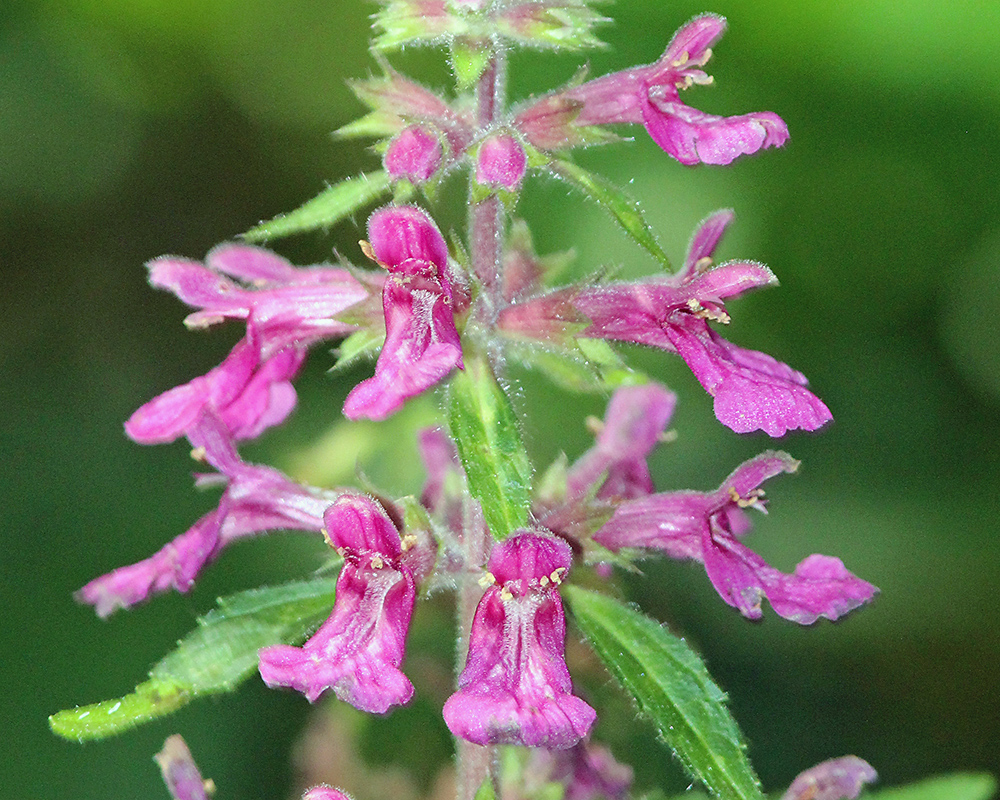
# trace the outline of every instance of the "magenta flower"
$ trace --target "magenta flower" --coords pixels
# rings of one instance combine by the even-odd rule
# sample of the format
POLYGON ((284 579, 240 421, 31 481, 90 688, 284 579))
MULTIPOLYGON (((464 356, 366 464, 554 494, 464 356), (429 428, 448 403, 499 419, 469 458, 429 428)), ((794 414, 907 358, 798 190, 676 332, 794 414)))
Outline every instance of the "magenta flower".
POLYGON ((268 427, 281 423, 296 406, 296 394, 291 382, 301 366, 308 346, 320 340, 343 336, 357 329, 355 325, 336 320, 337 315, 367 299, 371 292, 345 269, 329 267, 296 268, 275 254, 260 248, 231 244, 212 249, 205 263, 170 257, 157 258, 149 264, 151 285, 173 291, 182 301, 201 310, 189 315, 185 321, 189 327, 205 327, 228 318, 246 319, 247 333, 220 366, 145 403, 125 424, 126 433, 138 443, 166 443, 186 434, 206 410, 224 422, 236 440, 253 439, 268 427))
POLYGON ((138 443, 149 444, 170 442, 183 435, 188 435, 206 412, 216 416, 226 427, 235 440, 254 439, 269 427, 282 423, 295 407, 298 398, 291 382, 305 359, 305 350, 295 346, 287 346, 261 362, 260 340, 254 326, 249 324, 247 337, 239 341, 227 358, 217 367, 187 383, 164 392, 135 411, 124 426, 128 436, 138 443))
POLYGON ((364 418, 382 420, 398 410, 406 400, 428 389, 457 367, 463 368, 461 343, 455 326, 452 290, 447 274, 447 247, 439 230, 425 212, 413 206, 380 208, 369 220, 368 227, 372 256, 390 272, 383 290, 386 339, 376 364, 375 375, 359 384, 348 394, 343 413, 350 419, 364 418))
POLYGON ((578 335, 644 344, 679 354, 714 401, 715 414, 722 423, 741 434, 759 429, 776 438, 791 429, 815 430, 833 418, 825 405, 806 388, 808 382, 801 373, 763 353, 741 348, 726 341, 708 326, 710 321, 725 324, 730 320, 722 300, 777 281, 766 266, 753 262, 728 262, 714 266, 711 257, 718 240, 733 217, 732 211, 719 211, 703 222, 695 233, 683 269, 671 278, 612 284, 580 289, 566 289, 529 299, 501 314, 500 325, 511 333, 544 338, 561 326, 569 329, 580 324, 567 305, 590 322, 578 335))
POLYGON ((149 263, 150 282, 153 286, 171 291, 187 304, 200 309, 186 318, 185 324, 193 328, 203 328, 228 318, 243 319, 254 323, 261 342, 262 358, 267 358, 274 352, 292 344, 305 347, 320 340, 345 336, 357 327, 337 320, 337 316, 369 297, 372 291, 356 279, 347 269, 327 266, 295 267, 283 258, 265 249, 239 244, 223 244, 210 251, 203 266, 200 262, 172 257, 160 257, 149 263))
POLYGON ((381 507, 373 499, 357 494, 344 494, 326 511, 324 518, 329 542, 345 559, 337 582, 335 604, 330 617, 302 647, 279 645, 260 650, 260 673, 267 686, 286 686, 300 691, 313 703, 327 690, 359 709, 373 713, 386 713, 392 706, 404 704, 413 696, 413 686, 399 669, 405 653, 405 640, 415 601, 414 576, 402 557, 404 552, 399 532, 381 507))
POLYGON ((322 513, 339 494, 301 486, 272 468, 244 463, 238 456, 226 426, 210 414, 203 414, 188 433, 196 455, 217 469, 219 474, 199 476, 198 483, 204 485, 225 481, 226 487, 216 509, 203 516, 188 530, 151 557, 132 565, 119 568, 90 582, 77 592, 76 599, 94 606, 98 616, 106 617, 119 608, 127 608, 172 588, 182 593, 189 590, 203 567, 214 560, 229 543, 236 539, 275 529, 293 529, 319 532, 323 529, 322 513))
POLYGON ((390 141, 383 159, 383 165, 391 177, 395 179, 404 178, 417 185, 424 183, 432 177, 443 164, 443 149, 438 137, 424 125, 412 125, 405 128, 390 141))
POLYGON ((603 425, 597 434, 595 445, 576 461, 568 472, 567 499, 578 499, 597 486, 596 497, 600 499, 629 499, 646 495, 654 491, 646 459, 659 440, 672 415, 676 402, 676 395, 659 384, 651 383, 643 385, 618 388, 608 404, 603 425))
POLYGON ((692 559, 702 562, 715 589, 725 601, 749 618, 760 618, 762 598, 766 597, 778 615, 802 624, 810 624, 821 616, 834 620, 873 598, 878 589, 848 572, 838 558, 814 554, 803 560, 789 576, 773 568, 740 541, 752 525, 744 509, 753 508, 765 512, 764 492, 759 487, 767 479, 784 472, 795 472, 799 463, 783 452, 768 451, 740 465, 714 493, 684 491, 656 494, 624 502, 594 537, 598 543, 613 551, 628 548, 661 551, 675 559, 692 559))
POLYGON ((659 61, 608 75, 543 98, 517 116, 518 126, 531 143, 544 149, 552 149, 560 142, 576 144, 581 138, 572 128, 619 123, 642 124, 653 139, 664 151, 685 165, 702 163, 725 165, 742 155, 754 153, 763 148, 783 145, 788 137, 787 126, 778 116, 768 111, 730 117, 722 117, 698 111, 680 101, 680 91, 696 84, 709 84, 713 80, 701 69, 711 57, 711 47, 724 33, 726 22, 722 16, 707 14, 695 18, 677 32, 659 61))
POLYGON ((877 773, 866 761, 855 756, 846 756, 828 760, 806 770, 798 775, 783 796, 781 800, 853 800, 858 797, 865 784, 871 783, 877 780, 877 773))
POLYGON ((522 531, 495 546, 487 567, 494 583, 487 589, 478 606, 473 621, 466 664, 458 682, 458 690, 444 705, 444 719, 453 734, 476 744, 509 744, 556 749, 571 747, 587 735, 597 716, 592 708, 573 694, 570 676, 564 660, 565 618, 557 588, 571 566, 572 552, 563 540, 522 531))
POLYGON ((476 166, 476 180, 479 184, 495 189, 514 191, 519 188, 527 168, 527 158, 524 148, 516 138, 504 131, 489 136, 481 142, 477 155, 476 166))

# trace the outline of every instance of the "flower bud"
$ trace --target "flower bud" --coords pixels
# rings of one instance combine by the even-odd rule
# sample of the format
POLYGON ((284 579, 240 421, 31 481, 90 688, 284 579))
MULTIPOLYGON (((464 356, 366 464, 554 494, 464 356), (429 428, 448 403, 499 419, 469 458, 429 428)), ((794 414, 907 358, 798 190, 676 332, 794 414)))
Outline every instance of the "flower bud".
POLYGON ((384 168, 394 180, 406 179, 415 184, 426 182, 441 166, 443 158, 443 149, 437 136, 424 126, 412 125, 400 132, 390 143, 383 160, 384 168))
POLYGON ((497 133, 489 136, 480 145, 477 157, 476 170, 476 181, 482 185, 514 191, 518 189, 525 173, 527 164, 527 158, 523 147, 518 140, 508 133, 497 133))

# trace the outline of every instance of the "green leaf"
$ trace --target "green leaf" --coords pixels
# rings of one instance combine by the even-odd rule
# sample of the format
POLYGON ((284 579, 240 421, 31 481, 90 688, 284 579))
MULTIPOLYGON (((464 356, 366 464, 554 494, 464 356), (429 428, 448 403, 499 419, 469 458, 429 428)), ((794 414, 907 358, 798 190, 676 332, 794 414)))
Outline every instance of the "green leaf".
POLYGON ((183 684, 172 680, 153 679, 138 685, 134 693, 115 700, 111 700, 59 712, 49 717, 49 723, 52 731, 63 738, 83 741, 102 738, 126 731, 141 724, 174 712, 188 703, 191 698, 190 688, 183 684))
POLYGON ((993 776, 983 773, 957 773, 952 775, 937 776, 905 786, 885 789, 865 794, 873 800, 988 800, 996 794, 997 782, 993 776))
POLYGON ((201 695, 230 691, 257 670, 259 648, 275 644, 299 642, 328 615, 333 604, 336 578, 323 578, 246 591, 218 601, 218 607, 197 621, 199 626, 178 643, 178 647, 162 659, 150 672, 150 680, 138 685, 133 693, 117 699, 59 712, 49 718, 51 730, 62 737, 82 741, 109 737, 175 711, 201 695))
POLYGON ((468 41, 457 39, 452 42, 450 50, 452 68, 455 75, 458 89, 463 92, 473 87, 485 70, 493 53, 488 41, 468 41))
POLYGON ((556 159, 549 163, 552 171, 608 210, 631 238, 648 252, 668 271, 673 272, 673 268, 668 257, 659 244, 651 228, 647 222, 637 202, 611 183, 600 177, 565 159, 556 159))
POLYGON ((496 794, 492 782, 489 777, 487 777, 476 792, 474 796, 474 800, 496 800, 496 794))
POLYGON ((359 361, 368 358, 372 358, 376 356, 384 341, 385 336, 384 331, 364 328, 353 333, 343 340, 337 349, 337 361, 329 371, 334 372, 342 371, 352 366, 359 361))
POLYGON ((262 241, 331 226, 360 209, 372 203, 389 190, 390 180, 386 171, 379 170, 342 181, 329 187, 320 194, 297 209, 260 224, 243 234, 244 239, 251 242, 262 241))
POLYGON ((478 359, 469 359, 464 370, 457 372, 451 383, 448 414, 449 426, 463 465, 471 494, 480 501, 486 522, 495 538, 504 539, 527 522, 531 488, 531 466, 521 438, 518 421, 508 398, 496 381, 488 366, 478 359))
POLYGON ((712 681, 703 663, 684 641, 672 635, 656 621, 610 597, 573 586, 565 586, 564 593, 577 623, 609 670, 633 698, 692 776, 700 780, 714 796, 728 800, 763 800, 759 782, 747 758, 741 734, 725 704, 726 696, 712 681))
POLYGON ((500 15, 496 20, 498 33, 524 45, 574 50, 592 47, 606 47, 604 43, 593 34, 592 30, 595 26, 607 23, 609 19, 580 3, 568 2, 561 7, 550 4, 538 4, 533 8, 519 7, 500 15))

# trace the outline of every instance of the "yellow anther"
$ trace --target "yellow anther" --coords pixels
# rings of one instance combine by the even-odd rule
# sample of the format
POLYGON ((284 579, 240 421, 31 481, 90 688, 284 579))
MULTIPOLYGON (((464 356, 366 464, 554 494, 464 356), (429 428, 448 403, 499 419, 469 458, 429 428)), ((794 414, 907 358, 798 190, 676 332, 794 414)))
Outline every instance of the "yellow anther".
POLYGON ((549 583, 550 582, 547 576, 542 576, 539 580, 539 584, 542 588, 546 587, 549 583))
POLYGON ((200 446, 195 448, 191 450, 190 457, 194 460, 198 462, 205 462, 206 458, 206 449, 200 446))
POLYGON ((696 317, 718 322, 724 324, 728 324, 732 318, 726 312, 720 308, 716 309, 705 308, 698 299, 692 298, 685 303, 689 309, 696 317))
POLYGON ((671 66, 676 67, 681 67, 685 65, 688 61, 690 57, 689 51, 683 51, 675 60, 671 62, 671 66))
POLYGON ((657 436, 657 440, 659 443, 666 444, 672 443, 676 441, 678 437, 677 431, 672 429, 661 433, 657 436))
POLYGON ((401 549, 404 553, 416 545, 418 541, 416 535, 412 534, 407 534, 401 537, 401 549))
POLYGON ((509 601, 513 599, 513 595, 507 587, 503 587, 500 592, 500 597, 502 601, 509 601))
POLYGON ((376 554, 371 557, 370 562, 372 568, 376 569, 380 569, 384 567, 384 562, 379 554, 376 554))
POLYGON ((711 257, 707 256, 703 256, 696 261, 694 265, 694 271, 700 273, 707 271, 714 263, 711 257))
POLYGON ((496 583, 495 577, 492 573, 486 572, 479 578, 478 583, 480 587, 485 588, 489 587, 496 583))
POLYGON ((764 490, 760 489, 751 490, 746 497, 742 497, 736 489, 737 488, 731 486, 729 489, 729 495, 733 502, 740 508, 754 507, 759 506, 759 502, 765 495, 764 490))
POLYGON ((604 425, 603 421, 592 415, 588 415, 585 420, 585 427, 592 435, 597 436, 603 431, 604 425))
MULTIPOLYGON (((342 557, 346 557, 347 553, 347 549, 344 547, 338 547, 337 550, 338 554, 342 557)), ((332 543, 329 534, 324 530, 324 534, 328 542, 331 542, 332 547, 332 543)))
POLYGON ((363 253, 367 258, 375 263, 380 267, 384 269, 389 269, 385 264, 378 260, 370 243, 365 240, 359 240, 359 246, 363 253))
POLYGON ((568 571, 563 567, 559 567, 554 570, 549 576, 549 578, 554 585, 558 586, 562 581, 562 576, 568 571))

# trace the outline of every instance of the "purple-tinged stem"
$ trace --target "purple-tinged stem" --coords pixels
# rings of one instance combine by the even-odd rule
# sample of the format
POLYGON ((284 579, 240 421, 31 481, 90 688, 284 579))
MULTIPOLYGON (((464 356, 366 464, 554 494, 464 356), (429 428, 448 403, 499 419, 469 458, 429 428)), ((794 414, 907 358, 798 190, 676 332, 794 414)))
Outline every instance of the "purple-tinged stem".
MULTIPOLYGON (((470 227, 471 253, 473 269, 483 289, 485 324, 492 324, 503 305, 501 269, 503 222, 503 210, 497 195, 492 195, 483 201, 470 203, 470 227)), ((506 59, 504 53, 498 49, 494 49, 492 58, 480 78, 476 88, 477 129, 480 136, 491 129, 499 119, 505 104, 506 59)))
MULTIPOLYGON (((501 275, 502 262, 503 208, 495 194, 479 202, 472 202, 470 188, 470 204, 469 233, 472 268, 482 288, 478 310, 479 322, 487 327, 493 325, 504 304, 501 275)), ((457 599, 457 627, 459 639, 459 662, 456 666, 458 676, 464 667, 473 617, 484 590, 478 583, 482 567, 489 555, 490 536, 477 504, 470 499, 464 521, 465 569, 457 599)), ((504 112, 505 96, 506 59, 503 52, 494 46, 491 58, 476 87, 476 125, 479 138, 494 127, 504 112)), ((497 787, 498 780, 493 748, 481 746, 456 738, 457 800, 472 800, 485 780, 490 780, 497 787)))

